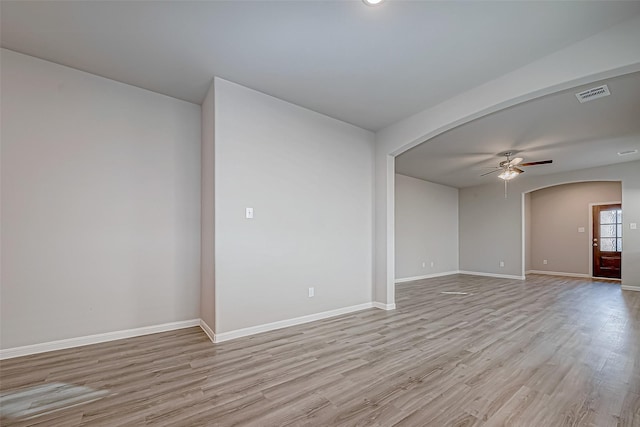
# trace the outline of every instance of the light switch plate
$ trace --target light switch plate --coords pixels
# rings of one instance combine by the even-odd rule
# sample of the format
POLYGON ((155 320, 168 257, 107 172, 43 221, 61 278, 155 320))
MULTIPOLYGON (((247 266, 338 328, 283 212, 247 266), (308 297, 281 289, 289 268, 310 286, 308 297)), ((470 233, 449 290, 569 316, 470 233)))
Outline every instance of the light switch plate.
POLYGON ((630 223, 630 229, 635 229, 633 230, 637 229, 637 223, 630 223))
POLYGON ((585 227, 578 227, 578 232, 580 233, 584 233, 585 231, 585 227))
POLYGON ((246 207, 246 213, 245 215, 247 219, 252 219, 254 216, 253 208, 248 207, 247 209, 246 207))

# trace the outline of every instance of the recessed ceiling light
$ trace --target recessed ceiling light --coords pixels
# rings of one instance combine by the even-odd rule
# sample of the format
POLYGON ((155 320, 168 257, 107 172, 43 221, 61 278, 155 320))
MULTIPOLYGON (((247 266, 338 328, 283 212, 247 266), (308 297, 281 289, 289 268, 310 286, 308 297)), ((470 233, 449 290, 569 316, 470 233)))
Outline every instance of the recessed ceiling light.
POLYGON ((634 150, 629 150, 623 151, 616 153, 620 156, 622 156, 634 154, 638 153, 638 150, 636 149, 632 149, 634 150))
POLYGON ((364 3, 369 6, 375 6, 380 4, 385 0, 363 0, 364 3))

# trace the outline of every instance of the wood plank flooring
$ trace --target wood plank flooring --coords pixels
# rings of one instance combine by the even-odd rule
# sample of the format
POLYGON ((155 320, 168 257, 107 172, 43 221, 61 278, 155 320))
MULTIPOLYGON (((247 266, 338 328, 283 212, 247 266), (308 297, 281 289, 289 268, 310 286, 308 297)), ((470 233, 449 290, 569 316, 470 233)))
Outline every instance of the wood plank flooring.
POLYGON ((32 393, 65 385, 76 388, 61 389, 75 404, 56 407, 56 396, 38 396, 21 415, 3 415, 1 426, 236 426, 598 426, 640 426, 640 293, 620 291, 619 284, 548 276, 531 276, 525 281, 458 275, 398 284, 396 311, 369 310, 213 345, 199 327, 7 360, 0 364, 0 394, 19 392, 32 393), (92 390, 97 400, 82 401, 78 390, 92 390), (440 293, 465 291, 466 295, 440 293))

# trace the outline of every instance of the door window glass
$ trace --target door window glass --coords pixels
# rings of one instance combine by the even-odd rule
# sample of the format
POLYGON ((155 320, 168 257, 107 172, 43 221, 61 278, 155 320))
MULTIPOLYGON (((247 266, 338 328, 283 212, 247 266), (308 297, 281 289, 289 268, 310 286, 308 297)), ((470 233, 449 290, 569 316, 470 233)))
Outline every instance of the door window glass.
POLYGON ((622 211, 619 209, 615 210, 600 211, 600 250, 608 252, 622 252, 622 211))

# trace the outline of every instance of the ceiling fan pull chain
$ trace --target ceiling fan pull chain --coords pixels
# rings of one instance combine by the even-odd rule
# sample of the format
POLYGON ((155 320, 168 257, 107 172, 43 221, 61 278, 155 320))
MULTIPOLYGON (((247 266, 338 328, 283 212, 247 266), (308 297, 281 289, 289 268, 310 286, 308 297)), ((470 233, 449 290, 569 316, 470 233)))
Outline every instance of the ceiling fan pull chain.
POLYGON ((504 183, 504 197, 506 200, 507 196, 507 190, 508 180, 505 180, 504 183))

